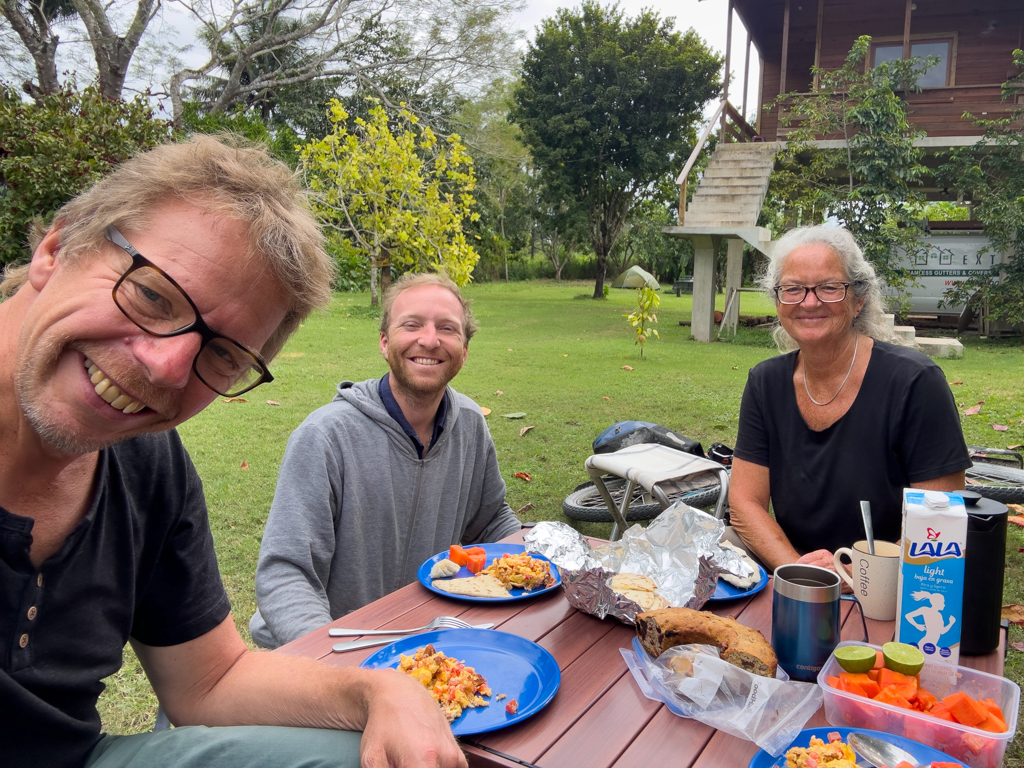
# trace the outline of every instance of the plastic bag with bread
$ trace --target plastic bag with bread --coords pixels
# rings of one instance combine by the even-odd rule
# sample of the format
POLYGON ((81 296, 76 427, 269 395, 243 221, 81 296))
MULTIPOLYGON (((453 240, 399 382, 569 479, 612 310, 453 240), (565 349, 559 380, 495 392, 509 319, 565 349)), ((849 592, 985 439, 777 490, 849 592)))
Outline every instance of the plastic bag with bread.
POLYGON ((821 705, 822 693, 818 685, 792 681, 776 663, 774 653, 761 634, 731 619, 688 609, 665 609, 638 614, 636 624, 637 633, 632 649, 622 649, 621 653, 639 688, 647 698, 664 703, 673 714, 697 720, 713 728, 753 742, 773 756, 780 756, 821 705))
POLYGON ((717 648, 722 659, 754 674, 765 677, 775 677, 777 670, 777 657, 770 645, 759 631, 745 626, 733 619, 719 616, 709 612, 680 608, 668 608, 639 614, 636 618, 636 631, 641 645, 652 658, 657 658, 669 648, 685 644, 713 645, 717 648))

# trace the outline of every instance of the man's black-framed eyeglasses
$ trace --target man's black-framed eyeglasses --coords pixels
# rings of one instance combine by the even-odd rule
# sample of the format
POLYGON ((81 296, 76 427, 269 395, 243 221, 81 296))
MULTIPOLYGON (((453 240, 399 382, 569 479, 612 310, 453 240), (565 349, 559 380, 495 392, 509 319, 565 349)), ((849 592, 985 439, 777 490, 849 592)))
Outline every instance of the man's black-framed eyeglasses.
POLYGON ((837 303, 846 299, 848 288, 853 284, 849 282, 828 282, 811 286, 799 285, 774 285, 774 292, 778 301, 783 304, 789 305, 798 304, 804 301, 809 291, 813 292, 820 302, 827 303, 837 303))
POLYGON ((170 337, 197 332, 203 342, 192 363, 194 373, 205 385, 222 396, 231 397, 240 395, 263 383, 273 381, 273 377, 260 354, 244 345, 219 334, 206 324, 191 298, 172 278, 138 252, 116 228, 111 226, 105 230, 105 238, 124 250, 132 259, 131 265, 122 275, 113 288, 112 295, 116 305, 124 315, 143 331, 157 337, 170 337))

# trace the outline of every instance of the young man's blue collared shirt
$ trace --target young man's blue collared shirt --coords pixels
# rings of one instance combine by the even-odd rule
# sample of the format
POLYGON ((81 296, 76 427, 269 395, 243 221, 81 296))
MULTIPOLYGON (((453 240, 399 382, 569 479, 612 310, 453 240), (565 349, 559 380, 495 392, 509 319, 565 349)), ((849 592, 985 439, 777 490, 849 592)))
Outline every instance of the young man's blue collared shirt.
MULTIPOLYGON (((378 391, 384 406, 391 418, 397 422, 412 441, 419 458, 423 458, 424 448, 416 432, 407 420, 391 390, 389 380, 389 374, 385 374, 380 380, 378 386, 378 391)), ((434 425, 429 447, 435 444, 443 432, 449 407, 449 396, 446 389, 437 410, 434 420, 434 425)))

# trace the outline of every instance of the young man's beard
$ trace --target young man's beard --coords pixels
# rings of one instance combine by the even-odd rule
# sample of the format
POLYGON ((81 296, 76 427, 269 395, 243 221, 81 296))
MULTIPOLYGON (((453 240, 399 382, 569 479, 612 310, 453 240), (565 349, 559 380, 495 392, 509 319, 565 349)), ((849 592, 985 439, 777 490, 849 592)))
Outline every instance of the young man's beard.
POLYGON ((410 394, 422 396, 432 396, 444 390, 449 382, 455 377, 461 368, 461 362, 453 359, 442 362, 434 367, 438 370, 437 385, 428 388, 424 386, 422 380, 408 374, 406 366, 410 364, 403 355, 393 348, 389 347, 387 356, 391 379, 398 384, 399 389, 410 394))

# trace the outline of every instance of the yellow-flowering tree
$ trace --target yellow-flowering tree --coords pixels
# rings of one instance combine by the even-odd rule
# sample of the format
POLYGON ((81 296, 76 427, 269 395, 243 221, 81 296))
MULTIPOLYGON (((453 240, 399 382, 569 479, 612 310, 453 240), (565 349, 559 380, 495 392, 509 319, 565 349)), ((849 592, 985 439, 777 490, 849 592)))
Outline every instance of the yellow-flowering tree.
POLYGON ((475 178, 472 160, 457 134, 441 140, 405 108, 391 117, 379 103, 371 109, 367 119, 350 117, 340 102, 333 100, 327 113, 334 132, 301 148, 300 163, 312 195, 313 210, 324 224, 333 228, 370 262, 371 305, 378 304, 380 288, 386 288, 392 264, 406 271, 443 271, 460 286, 468 282, 479 256, 466 240, 462 222, 476 220, 479 215, 471 211, 475 178))

